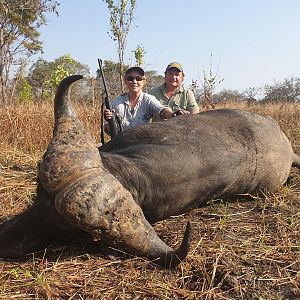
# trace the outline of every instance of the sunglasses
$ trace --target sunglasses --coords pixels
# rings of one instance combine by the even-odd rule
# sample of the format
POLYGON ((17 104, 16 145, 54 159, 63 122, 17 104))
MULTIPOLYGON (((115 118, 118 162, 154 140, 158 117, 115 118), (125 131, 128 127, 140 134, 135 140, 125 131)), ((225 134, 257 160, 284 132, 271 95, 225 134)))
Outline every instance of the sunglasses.
POLYGON ((128 81, 132 81, 137 80, 135 81, 140 81, 144 80, 144 77, 142 76, 127 76, 126 79, 128 81))

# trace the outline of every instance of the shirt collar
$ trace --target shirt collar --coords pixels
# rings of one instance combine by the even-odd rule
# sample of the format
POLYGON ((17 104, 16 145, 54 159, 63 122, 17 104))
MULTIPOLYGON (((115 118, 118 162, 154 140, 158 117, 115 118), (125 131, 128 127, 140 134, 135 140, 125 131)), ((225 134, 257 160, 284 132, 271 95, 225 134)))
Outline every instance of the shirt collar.
MULTIPOLYGON (((124 103, 129 106, 129 100, 128 93, 126 93, 125 96, 124 103)), ((138 103, 142 100, 144 93, 145 92, 141 92, 141 93, 137 102, 138 103)))

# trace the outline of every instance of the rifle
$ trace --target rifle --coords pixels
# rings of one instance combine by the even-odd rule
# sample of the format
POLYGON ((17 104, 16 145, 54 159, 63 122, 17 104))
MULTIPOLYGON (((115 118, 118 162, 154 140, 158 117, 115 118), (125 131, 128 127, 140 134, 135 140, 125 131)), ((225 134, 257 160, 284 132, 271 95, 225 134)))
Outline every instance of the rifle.
MULTIPOLYGON (((109 99, 108 92, 106 84, 102 67, 102 60, 100 59, 98 59, 99 68, 100 74, 102 78, 104 87, 105 95, 104 100, 106 108, 112 112, 112 108, 111 103, 109 99)), ((108 120, 110 132, 111 138, 114 138, 118 133, 116 119, 114 115, 114 113, 109 121, 108 120)))

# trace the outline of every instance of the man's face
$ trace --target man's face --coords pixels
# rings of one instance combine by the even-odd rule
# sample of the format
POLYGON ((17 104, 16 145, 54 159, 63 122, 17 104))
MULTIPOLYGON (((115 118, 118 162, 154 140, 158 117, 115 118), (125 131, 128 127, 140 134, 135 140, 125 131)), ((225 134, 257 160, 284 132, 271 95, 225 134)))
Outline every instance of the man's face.
POLYGON ((182 83, 184 78, 184 74, 179 69, 173 68, 169 68, 165 73, 165 82, 167 86, 172 87, 179 87, 182 83))

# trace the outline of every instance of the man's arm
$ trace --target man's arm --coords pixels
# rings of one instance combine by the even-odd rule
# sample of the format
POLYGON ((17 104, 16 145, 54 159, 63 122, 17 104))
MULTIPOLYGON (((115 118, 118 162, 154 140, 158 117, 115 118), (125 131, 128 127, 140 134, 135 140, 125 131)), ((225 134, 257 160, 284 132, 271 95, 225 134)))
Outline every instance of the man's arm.
POLYGON ((160 112, 159 114, 161 119, 168 119, 174 116, 172 115, 174 114, 172 110, 168 107, 164 107, 160 112))
POLYGON ((172 109, 168 106, 163 106, 158 100, 155 96, 147 94, 149 95, 146 96, 149 102, 149 107, 151 107, 152 112, 153 116, 159 116, 160 119, 168 119, 174 117, 178 115, 188 115, 191 113, 188 111, 183 109, 177 110, 179 111, 173 112, 172 109))
POLYGON ((188 110, 192 115, 195 114, 199 113, 199 107, 196 101, 195 96, 193 92, 194 91, 188 90, 187 99, 187 106, 188 110))
POLYGON ((191 110, 190 111, 191 114, 193 115, 199 113, 199 108, 197 104, 197 107, 191 110))

